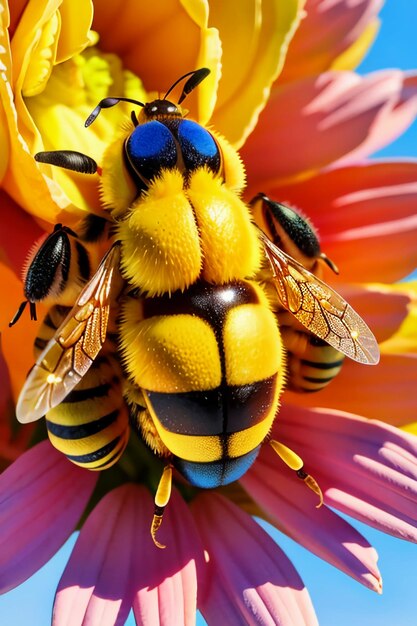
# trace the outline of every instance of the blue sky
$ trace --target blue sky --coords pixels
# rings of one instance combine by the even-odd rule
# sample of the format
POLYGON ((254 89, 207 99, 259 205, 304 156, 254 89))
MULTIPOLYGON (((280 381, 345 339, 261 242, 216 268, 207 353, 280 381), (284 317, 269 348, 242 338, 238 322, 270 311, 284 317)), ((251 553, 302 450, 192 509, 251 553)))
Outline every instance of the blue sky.
MULTIPOLYGON (((272 531, 273 536, 295 564, 311 594, 321 626, 417 626, 416 590, 417 586, 417 546, 384 535, 359 523, 353 522, 359 530, 377 549, 380 556, 379 564, 384 580, 384 594, 380 596, 368 590, 318 559, 278 532, 272 531)), ((396 67, 409 70, 417 66, 417 46, 415 42, 417 18, 417 0, 387 0, 382 13, 382 27, 377 41, 360 68, 363 73, 383 68, 396 67)), ((54 590, 74 542, 73 537, 55 558, 31 579, 17 589, 0 598, 0 623, 15 626, 26 624, 33 626, 48 626, 54 590)), ((417 156, 417 123, 391 146, 378 153, 382 156, 417 156)), ((129 620, 129 626, 135 622, 129 620)))

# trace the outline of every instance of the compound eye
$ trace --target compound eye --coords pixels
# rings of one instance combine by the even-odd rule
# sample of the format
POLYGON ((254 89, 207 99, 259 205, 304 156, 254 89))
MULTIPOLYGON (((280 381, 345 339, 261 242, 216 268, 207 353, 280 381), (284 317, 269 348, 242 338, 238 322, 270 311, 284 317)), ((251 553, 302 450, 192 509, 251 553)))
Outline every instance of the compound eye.
POLYGON ((179 125, 178 130, 178 140, 180 145, 185 166, 187 170, 192 171, 199 167, 206 165, 209 169, 215 173, 219 172, 221 165, 221 159, 219 149, 213 137, 208 131, 198 124, 190 120, 182 120, 179 125))
POLYGON ((177 150, 175 141, 171 132, 164 124, 154 120, 138 126, 135 129, 129 137, 126 143, 126 154, 129 162, 135 171, 141 178, 149 181, 161 172, 162 169, 175 167, 177 163, 177 150))

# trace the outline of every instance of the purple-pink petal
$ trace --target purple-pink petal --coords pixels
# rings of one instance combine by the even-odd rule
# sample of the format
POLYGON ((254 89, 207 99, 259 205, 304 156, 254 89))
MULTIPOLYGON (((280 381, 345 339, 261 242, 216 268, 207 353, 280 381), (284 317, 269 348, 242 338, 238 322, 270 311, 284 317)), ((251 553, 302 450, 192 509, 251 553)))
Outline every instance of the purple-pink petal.
POLYGON ((160 624, 192 624, 195 620, 197 587, 196 562, 202 555, 197 536, 190 513, 181 498, 174 493, 158 538, 168 544, 166 550, 160 550, 153 544, 150 534, 153 506, 151 495, 145 488, 132 484, 126 484, 108 493, 99 503, 84 524, 70 559, 59 584, 54 607, 53 626, 120 626, 124 624, 132 605, 138 624, 153 626, 160 624), (176 543, 179 534, 182 538, 176 543))
POLYGON ((53 556, 71 534, 80 518, 96 483, 97 476, 72 464, 52 447, 49 441, 44 441, 20 456, 0 477, 0 589, 3 593, 17 586, 32 575, 53 556))
POLYGON ((304 409, 287 406, 281 413, 280 418, 274 429, 274 435, 291 447, 300 451, 306 466, 319 482, 325 494, 325 502, 383 531, 411 541, 417 542, 417 438, 381 422, 330 409, 304 409))
POLYGON ((138 565, 137 591, 133 601, 134 614, 138 626, 191 626, 195 624, 197 604, 197 587, 199 594, 204 592, 205 584, 205 573, 203 551, 200 538, 189 508, 174 488, 168 507, 165 512, 163 523, 158 533, 158 540, 167 547, 163 550, 157 549, 150 540, 149 529, 150 520, 153 512, 153 503, 149 495, 143 507, 143 536, 138 565))
MULTIPOLYGON (((274 521, 277 527, 312 552, 374 591, 381 592, 381 578, 377 565, 378 556, 375 550, 359 532, 325 505, 317 509, 318 497, 305 486, 280 460, 269 446, 265 446, 254 466, 240 481, 248 492, 262 507, 274 521)), ((302 449, 297 450, 302 456, 302 449)), ((316 477, 313 470, 310 472, 316 477)))
POLYGON ((107 626, 124 625, 129 613, 134 592, 134 547, 136 531, 136 501, 141 495, 140 489, 131 485, 124 485, 106 495, 89 516, 81 531, 63 575, 59 583, 54 606, 53 621, 54 626, 73 626, 84 624, 107 626))
POLYGON ((209 624, 226 623, 231 626, 246 623, 260 623, 266 626, 316 626, 317 620, 307 590, 295 569, 283 552, 259 525, 249 516, 231 502, 216 493, 207 493, 197 497, 192 506, 193 512, 207 552, 207 566, 208 570, 207 591, 199 602, 199 608, 209 624))

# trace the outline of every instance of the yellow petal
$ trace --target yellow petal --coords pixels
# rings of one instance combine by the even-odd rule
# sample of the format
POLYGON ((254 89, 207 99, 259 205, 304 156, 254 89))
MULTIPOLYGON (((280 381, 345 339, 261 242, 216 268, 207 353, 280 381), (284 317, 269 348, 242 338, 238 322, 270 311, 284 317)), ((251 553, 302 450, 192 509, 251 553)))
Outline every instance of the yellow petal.
POLYGON ((0 113, 0 183, 3 178, 7 167, 9 155, 9 140, 7 126, 7 117, 4 108, 4 101, 12 101, 12 96, 10 86, 11 62, 9 40, 7 31, 9 24, 9 16, 7 4, 0 2, 0 70, 1 74, 0 87, 0 100, 1 104, 0 113))
POLYGON ((148 92, 163 93, 183 74, 199 67, 208 66, 213 73, 187 100, 185 106, 191 111, 191 115, 204 122, 209 117, 215 101, 216 87, 220 74, 220 64, 221 48, 218 33, 213 23, 208 26, 208 0, 162 0, 156 3, 139 3, 135 0, 122 0, 110 2, 106 0, 96 0, 93 27, 100 34, 100 49, 118 54, 125 66, 141 78, 148 92))
POLYGON ((299 21, 303 3, 296 0, 265 0, 261 3, 250 0, 242 0, 237 9, 236 4, 213 0, 210 4, 210 14, 209 23, 215 25, 219 30, 223 51, 222 79, 219 87, 218 101, 211 123, 237 147, 241 145, 256 123, 260 112, 264 107, 269 96, 271 86, 282 68, 289 43, 299 21))
POLYGON ((59 39, 57 54, 57 63, 64 61, 79 53, 87 47, 90 42, 89 33, 92 22, 94 10, 93 4, 91 0, 64 0, 59 8, 61 19, 62 27, 59 39))
POLYGON ((350 70, 356 68, 363 59, 372 45, 379 31, 380 25, 380 19, 374 19, 354 42, 352 45, 336 58, 335 58, 330 67, 330 69, 337 70, 350 70))

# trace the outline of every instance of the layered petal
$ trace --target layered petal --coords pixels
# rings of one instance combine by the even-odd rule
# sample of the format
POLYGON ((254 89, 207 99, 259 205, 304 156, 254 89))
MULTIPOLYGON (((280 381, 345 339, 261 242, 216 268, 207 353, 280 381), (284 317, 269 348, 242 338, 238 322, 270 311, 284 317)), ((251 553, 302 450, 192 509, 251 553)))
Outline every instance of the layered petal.
POLYGON ((54 608, 53 624, 57 626, 84 624, 106 626, 124 624, 132 604, 138 623, 146 625, 169 624, 190 624, 195 622, 197 583, 195 562, 203 557, 190 513, 178 495, 174 494, 161 533, 170 545, 165 552, 159 551, 153 543, 149 531, 153 513, 152 497, 145 488, 132 484, 126 484, 107 494, 90 515, 83 527, 58 587, 54 608))
POLYGON ((26 452, 9 467, 0 477, 0 524, 1 528, 0 545, 0 588, 3 593, 17 586, 33 574, 52 557, 70 535, 79 520, 96 483, 97 477, 94 473, 83 470, 72 464, 61 454, 54 450, 49 441, 45 441, 26 452))
MULTIPOLYGON (((269 446, 264 446, 256 463, 241 480, 244 487, 256 502, 261 506, 277 527, 309 550, 372 590, 381 593, 382 581, 377 565, 378 556, 375 550, 359 532, 325 505, 317 509, 318 498, 286 467, 282 463, 269 446)), ((278 429, 279 440, 284 442, 283 433, 278 429)), ((304 448, 295 449, 304 457, 304 448)), ((311 433, 312 425, 306 431, 306 438, 311 433)), ((316 478, 312 469, 306 464, 306 468, 316 478)))
POLYGON ((300 450, 306 467, 319 483, 324 493, 326 503, 378 529, 404 539, 417 542, 417 439, 391 426, 339 411, 315 409, 308 411, 293 406, 284 408, 272 434, 293 449, 300 450))
POLYGON ((274 88, 267 106, 260 117, 258 125, 247 141, 241 152, 249 173, 248 179, 251 187, 257 185, 264 190, 266 185, 274 180, 287 179, 323 168, 340 159, 361 153, 361 158, 390 141, 395 134, 400 134, 413 120, 417 111, 417 89, 409 87, 404 94, 404 78, 402 72, 395 70, 387 70, 362 77, 351 72, 328 72, 274 88), (271 154, 277 155, 275 159, 271 159, 271 154))
POLYGON ((312 394, 296 394, 292 392, 285 392, 283 398, 285 402, 307 407, 320 406, 347 411, 385 422, 400 427, 414 421, 416 416, 415 393, 417 382, 417 360, 416 355, 382 354, 379 364, 373 367, 367 367, 356 364, 346 359, 338 376, 325 388, 320 391, 319 397, 312 394))
POLYGON ((4 185, 9 194, 29 212, 51 222, 62 221, 67 224, 74 221, 64 210, 77 214, 77 210, 55 182, 44 179, 31 155, 42 148, 42 139, 26 105, 24 95, 28 98, 42 92, 48 82, 56 63, 80 51, 88 42, 88 30, 91 19, 92 6, 90 2, 46 2, 42 1, 37 3, 27 3, 16 26, 11 44, 6 46, 6 52, 9 56, 7 68, 13 67, 13 75, 10 71, 0 85, 0 92, 9 133, 10 151, 9 168, 4 180, 4 185))
MULTIPOLYGON (((358 62, 365 53, 376 33, 378 23, 377 16, 382 4, 382 0, 361 0, 354 2, 347 0, 307 0, 305 7, 305 15, 300 24, 290 45, 280 83, 299 79, 305 76, 327 71, 337 64, 341 55, 346 57, 353 45, 360 43, 360 49, 355 52, 354 60, 358 62)), ((345 63, 342 69, 353 69, 354 65, 345 63)))
POLYGON ((10 81, 11 79, 11 59, 8 30, 10 17, 7 3, 3 2, 0 5, 0 70, 1 74, 0 89, 0 144, 2 148, 0 152, 0 183, 2 180, 7 168, 9 156, 10 145, 7 124, 7 117, 4 108, 3 99, 10 99, 11 95, 10 81))
POLYGON ((239 29, 236 28, 236 4, 216 1, 210 3, 210 22, 219 29, 222 45, 222 78, 219 86, 217 104, 210 122, 238 148, 243 143, 256 124, 260 112, 267 102, 272 84, 283 67, 288 45, 298 25, 304 0, 264 0, 259 3, 248 0, 239 3, 239 29))
POLYGON ((270 626, 277 624, 284 626, 308 625, 312 626, 318 623, 310 599, 302 581, 287 557, 273 541, 256 523, 253 519, 220 495, 211 493, 198 496, 191 507, 207 551, 208 584, 207 591, 199 604, 200 609, 209 624, 221 623, 236 624, 257 622, 270 626))
MULTIPOLYGON (((417 252, 415 244, 417 236, 416 200, 417 188, 417 161, 388 161, 384 160, 336 168, 319 173, 307 179, 285 184, 275 180, 268 185, 265 180, 258 189, 251 188, 252 193, 261 189, 272 198, 296 207, 308 215, 318 230, 322 248, 340 268, 340 282, 387 282, 396 281, 410 273, 417 265, 417 252)), ((337 277, 332 277, 332 282, 338 283, 337 277)))

